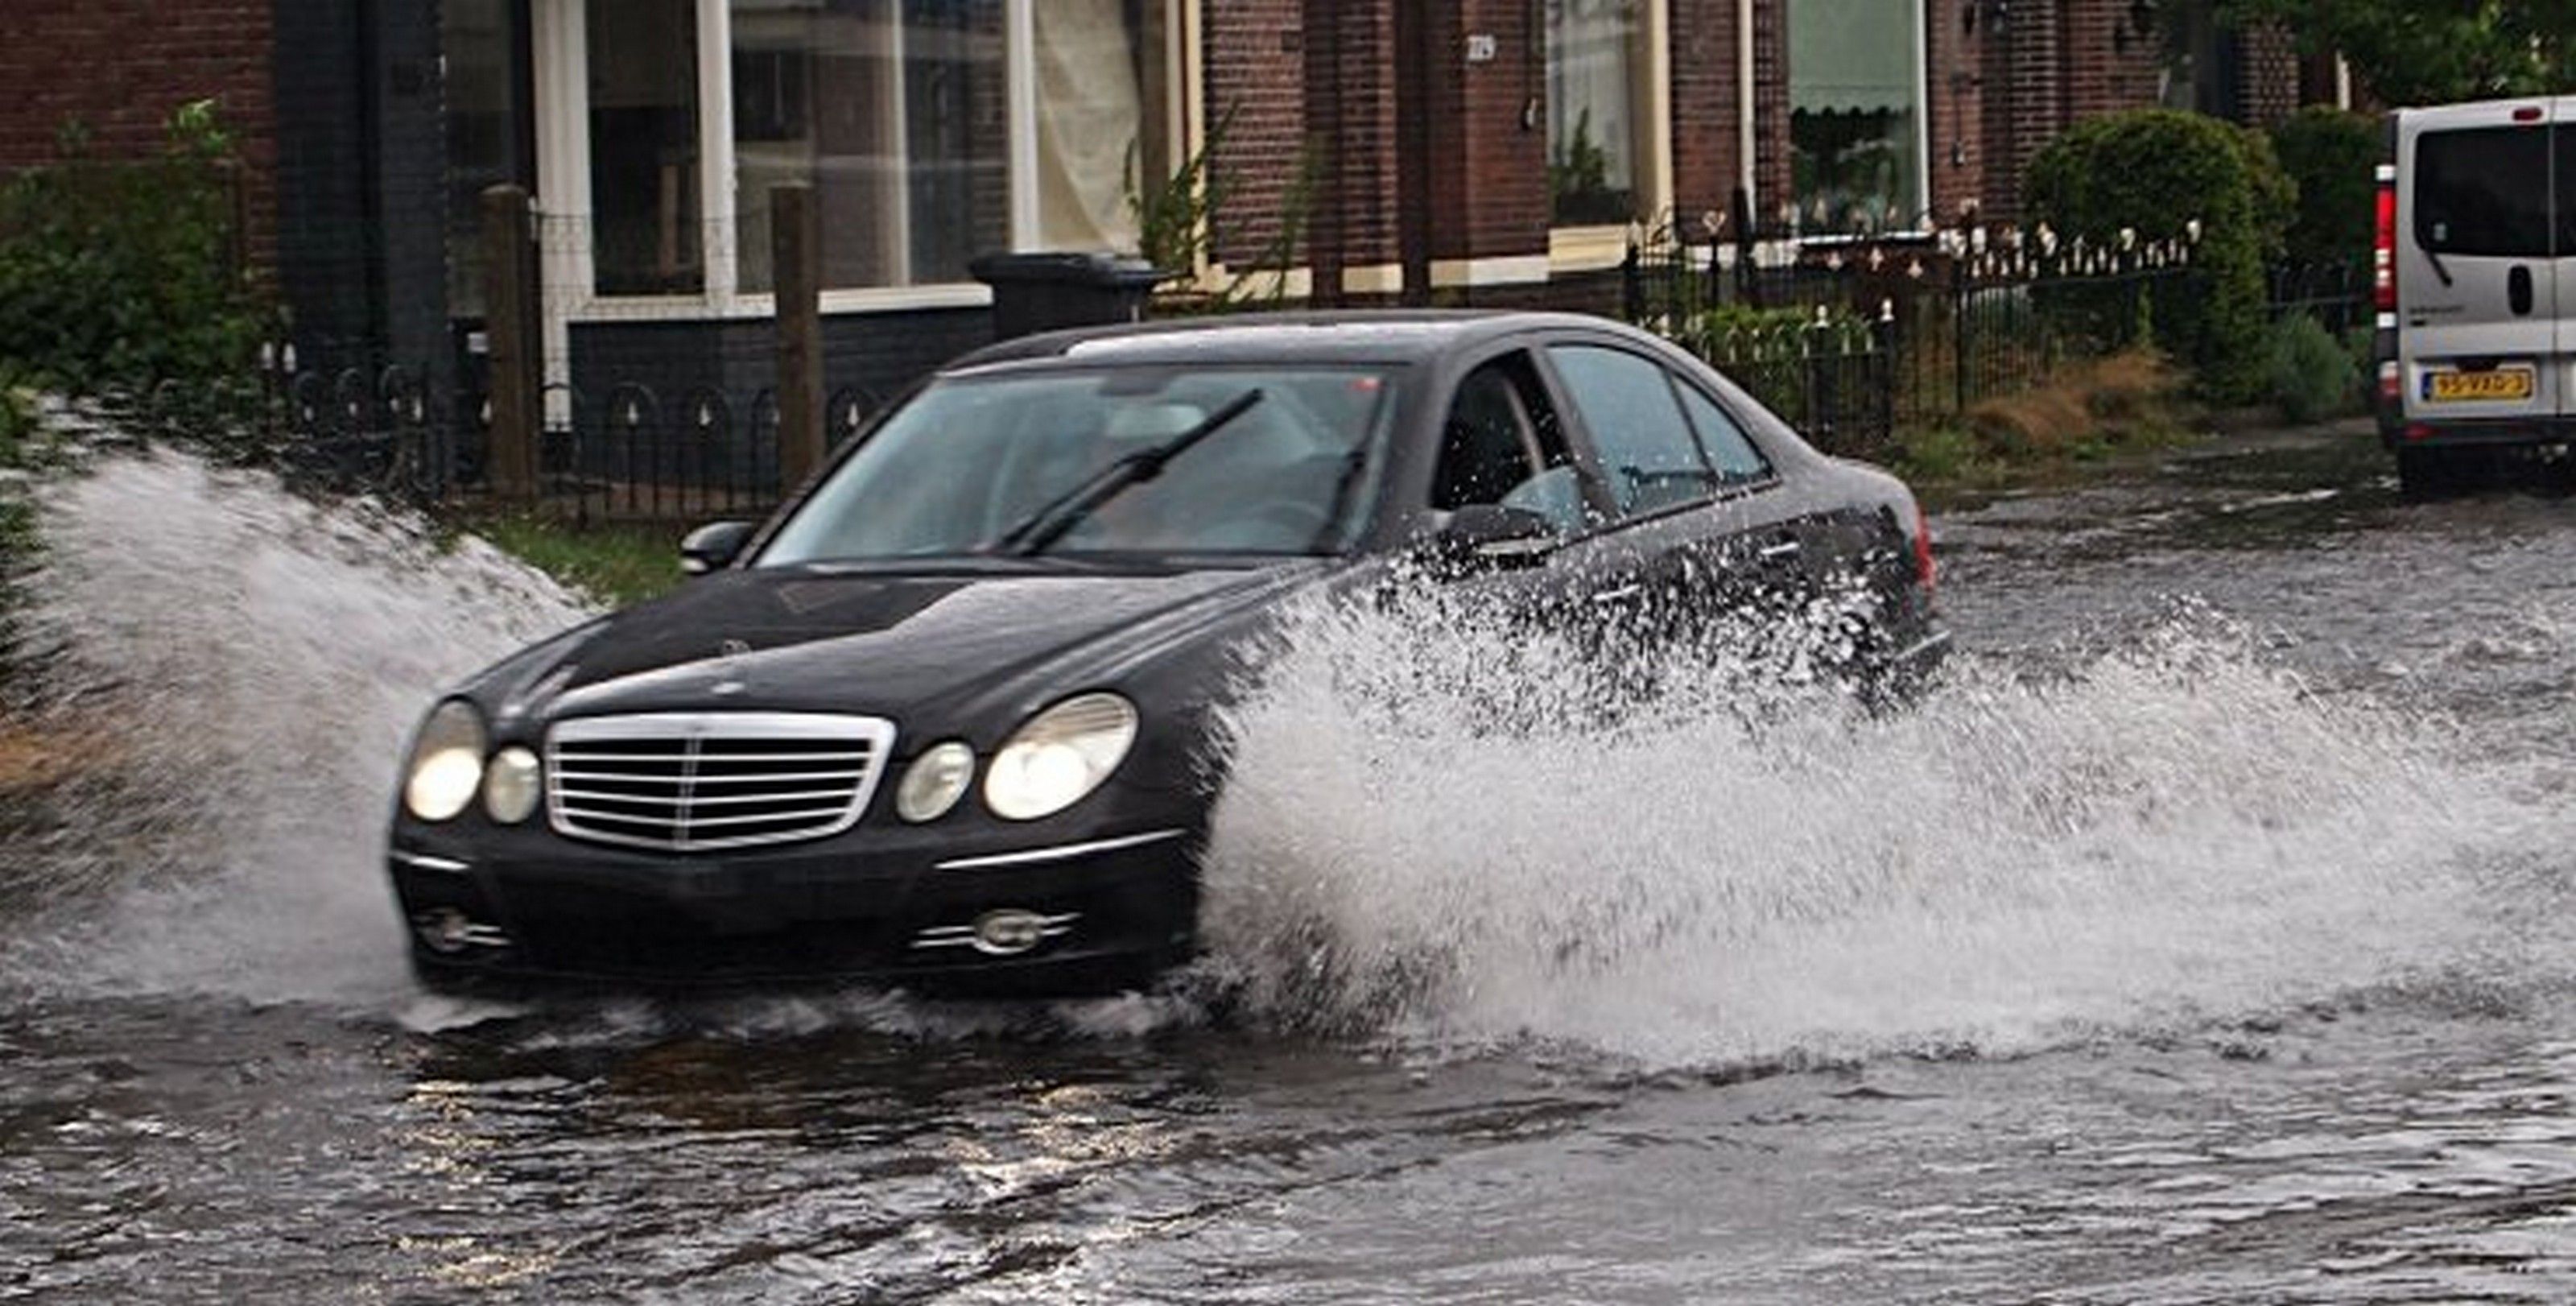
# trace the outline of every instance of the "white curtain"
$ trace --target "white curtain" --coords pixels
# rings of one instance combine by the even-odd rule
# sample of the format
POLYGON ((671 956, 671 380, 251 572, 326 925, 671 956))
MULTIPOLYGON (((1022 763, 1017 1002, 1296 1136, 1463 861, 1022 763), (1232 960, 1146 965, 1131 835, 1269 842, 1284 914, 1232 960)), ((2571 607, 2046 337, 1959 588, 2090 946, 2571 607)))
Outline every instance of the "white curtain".
POLYGON ((1917 0, 1789 0, 1789 73, 1792 109, 1827 111, 1847 110, 1913 112, 1917 83, 1917 0))
POLYGON ((1135 155, 1144 125, 1136 67, 1137 34, 1127 24, 1123 0, 1033 0, 1037 117, 1037 179, 1040 247, 1052 250, 1134 250, 1137 228, 1127 204, 1127 177, 1141 166, 1135 155))
POLYGON ((1637 0, 1550 0, 1546 33, 1550 159, 1562 161, 1579 135, 1606 155, 1606 184, 1617 191, 1633 188, 1634 122, 1633 96, 1635 85, 1630 66, 1640 5, 1637 0))

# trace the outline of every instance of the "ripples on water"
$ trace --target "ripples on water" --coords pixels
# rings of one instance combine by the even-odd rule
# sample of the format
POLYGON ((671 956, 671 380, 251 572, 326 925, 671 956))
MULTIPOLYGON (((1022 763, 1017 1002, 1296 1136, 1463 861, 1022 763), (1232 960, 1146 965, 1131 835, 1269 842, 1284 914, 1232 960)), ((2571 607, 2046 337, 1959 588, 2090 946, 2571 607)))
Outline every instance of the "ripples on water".
MULTIPOLYGON (((1968 657, 1918 710, 1874 719, 1800 692, 1748 709, 1744 686, 1671 697, 1614 732, 1547 724, 1576 670, 1559 655, 1432 598, 1382 611, 1306 614, 1263 690, 1234 714, 1239 751, 1208 874, 1210 959, 1170 995, 1051 1009, 932 1008, 873 993, 688 1007, 615 1003, 546 1039, 651 1039, 698 1021, 749 1039, 841 1026, 957 1038, 1045 1029, 1119 1037, 1203 1019, 1199 997, 1220 990, 1248 1023, 1475 1047, 1534 1038, 1649 1067, 1791 1064, 1901 1053, 2007 1052, 2274 1010, 2372 987, 2536 983, 2565 951, 2566 933, 2507 897, 2565 898, 2526 853, 2566 831, 2441 721, 2348 696, 2320 698, 2208 613, 2158 620, 2117 653, 2038 680, 1968 657)), ((376 859, 400 740, 438 687, 527 641, 584 619, 583 602, 470 537, 441 542, 401 515, 311 507, 262 478, 170 454, 111 457, 52 495, 34 626, 63 713, 113 719, 120 739, 90 852, 47 869, 72 902, 6 954, 20 985, 91 992, 205 992, 376 1009, 431 1026, 488 1014, 411 993, 376 859)))

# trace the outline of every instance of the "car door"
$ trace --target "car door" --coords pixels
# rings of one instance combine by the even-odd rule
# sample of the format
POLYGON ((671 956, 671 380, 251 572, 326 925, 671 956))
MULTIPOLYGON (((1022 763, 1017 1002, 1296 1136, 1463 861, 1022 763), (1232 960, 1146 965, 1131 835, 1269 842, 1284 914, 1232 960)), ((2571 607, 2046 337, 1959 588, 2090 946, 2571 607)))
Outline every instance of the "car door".
POLYGON ((2425 109, 2402 116, 2398 152, 2400 187, 2396 261, 2404 412, 2409 421, 2511 421, 2549 419, 2560 413, 2566 388, 2558 323, 2561 290, 2552 196, 2553 126, 2547 101, 2534 100, 2425 109))
POLYGON ((1637 578, 1630 597, 1645 628, 1676 638, 1724 611, 1788 612, 1814 591, 1806 553, 1812 527, 1767 460, 1716 400, 1654 355, 1625 341, 1602 337, 1554 339, 1542 351, 1577 433, 1577 458, 1590 460, 1611 501, 1602 539, 1637 578))

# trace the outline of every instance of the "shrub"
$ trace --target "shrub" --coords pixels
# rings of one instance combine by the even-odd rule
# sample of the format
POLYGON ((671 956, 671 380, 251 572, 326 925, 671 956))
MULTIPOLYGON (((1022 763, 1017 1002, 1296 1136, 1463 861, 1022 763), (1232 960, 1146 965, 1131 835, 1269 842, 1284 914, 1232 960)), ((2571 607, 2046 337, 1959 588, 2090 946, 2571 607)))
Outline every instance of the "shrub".
POLYGON ((2346 410, 2356 392, 2357 376, 2350 352, 2327 328, 2313 318, 2295 313, 2274 325, 2267 355, 2269 392, 2283 419, 2295 423, 2313 422, 2346 410))
POLYGON ((2374 235, 2374 170, 2382 154, 2381 128, 2370 116, 2323 106, 2304 108, 2270 129, 2270 138, 2283 168, 2297 189, 2297 208, 2286 232, 2285 255, 2298 263, 2348 265, 2358 270, 2367 266, 2374 235))
POLYGON ((158 159, 112 163, 81 158, 77 132, 66 132, 66 159, 20 172, 0 184, 0 360, 40 379, 76 388, 217 377, 245 367, 268 321, 237 257, 231 145, 207 102, 182 107, 169 125, 169 143, 158 159))
POLYGON ((2150 241, 2185 235, 2190 221, 2199 221, 2201 233, 2187 273, 2157 289, 2148 306, 2152 336, 2191 367, 2204 394, 2224 402, 2247 402, 2259 396, 2263 386, 2267 263, 2279 252, 2295 195, 2265 137, 2207 116, 2153 108, 2087 120, 2052 141, 2032 161, 2026 179, 2028 216, 2066 235, 2104 242, 2116 241, 2124 229, 2150 241))

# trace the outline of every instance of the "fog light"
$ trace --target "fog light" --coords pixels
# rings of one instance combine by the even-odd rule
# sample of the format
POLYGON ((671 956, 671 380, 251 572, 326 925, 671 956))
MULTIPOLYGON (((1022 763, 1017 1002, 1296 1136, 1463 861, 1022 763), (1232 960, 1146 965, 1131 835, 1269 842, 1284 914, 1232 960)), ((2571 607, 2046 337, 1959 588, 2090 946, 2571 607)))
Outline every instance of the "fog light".
POLYGON ((415 935, 429 951, 444 956, 453 956, 475 948, 507 948, 510 941, 506 933, 496 926, 476 921, 460 910, 452 907, 441 907, 418 913, 411 919, 415 935))
POLYGON ((514 824, 526 820, 534 811, 542 792, 542 773, 540 761, 532 750, 513 745, 496 752, 485 770, 483 799, 487 815, 498 824, 514 824))
POLYGON ((974 921, 974 948, 987 955, 1006 956, 1026 952, 1053 935, 1065 933, 1072 918, 1053 918, 1023 909, 999 909, 984 913, 974 921))

